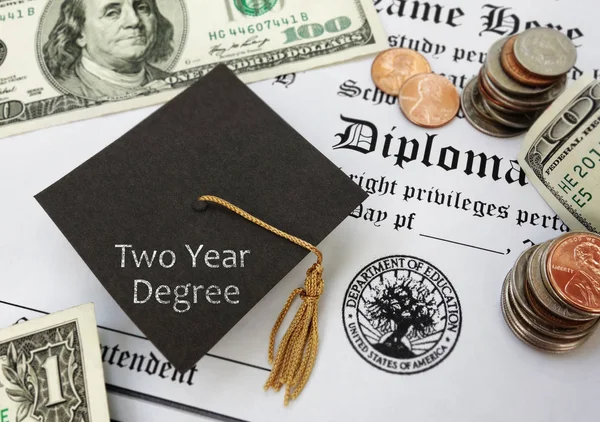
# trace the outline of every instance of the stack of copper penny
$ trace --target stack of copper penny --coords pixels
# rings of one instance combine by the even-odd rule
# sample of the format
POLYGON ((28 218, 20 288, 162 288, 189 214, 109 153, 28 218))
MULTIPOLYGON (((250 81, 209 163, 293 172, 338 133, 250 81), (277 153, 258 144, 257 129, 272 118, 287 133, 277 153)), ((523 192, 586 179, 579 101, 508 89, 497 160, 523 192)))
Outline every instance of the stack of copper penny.
POLYGON ((556 353, 567 352, 583 344, 595 330, 600 316, 600 236, 592 233, 568 233, 548 242, 531 248, 522 253, 505 279, 502 291, 501 305, 505 320, 515 335, 526 343, 538 349, 556 353))
POLYGON ((417 52, 406 48, 391 48, 382 52, 375 58, 371 68, 371 76, 376 86, 382 91, 390 95, 397 97, 400 108, 406 117, 412 122, 420 126, 430 128, 436 128, 447 124, 456 116, 460 107, 460 95, 450 80, 443 76, 432 73, 431 68, 426 58, 417 52))
POLYGON ((546 108, 565 90, 567 82, 567 74, 575 64, 577 57, 576 47, 568 37, 555 29, 545 28, 533 28, 516 35, 501 39, 492 45, 488 52, 486 61, 479 74, 468 83, 462 94, 462 106, 466 119, 479 131, 495 137, 512 137, 526 132, 546 108))

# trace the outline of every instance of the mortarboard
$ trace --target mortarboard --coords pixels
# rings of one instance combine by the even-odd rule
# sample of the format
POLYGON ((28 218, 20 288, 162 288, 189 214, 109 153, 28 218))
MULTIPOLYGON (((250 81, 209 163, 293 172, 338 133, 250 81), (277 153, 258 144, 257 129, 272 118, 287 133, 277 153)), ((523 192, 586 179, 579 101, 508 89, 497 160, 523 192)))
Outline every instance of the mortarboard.
MULTIPOLYGON (((366 193, 271 109, 224 65, 220 65, 118 139, 36 196, 37 200, 94 274, 128 316, 179 372, 186 372, 211 348, 266 294, 290 271, 318 244, 367 197, 366 193), (234 212, 235 206, 297 238, 271 232, 234 212)), ((305 299, 306 292, 298 288, 296 292, 305 299)))

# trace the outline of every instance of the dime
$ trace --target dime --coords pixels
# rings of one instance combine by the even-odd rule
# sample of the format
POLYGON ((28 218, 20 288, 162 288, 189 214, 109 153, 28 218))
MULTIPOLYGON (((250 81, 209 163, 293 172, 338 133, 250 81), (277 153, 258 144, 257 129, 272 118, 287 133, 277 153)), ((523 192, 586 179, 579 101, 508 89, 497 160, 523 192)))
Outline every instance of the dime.
POLYGON ((426 73, 413 76, 406 81, 400 90, 399 99, 401 110, 410 121, 420 126, 431 128, 441 127, 451 121, 456 115, 460 106, 460 97, 457 90, 450 80, 443 76, 431 73, 426 73))
POLYGON ((557 294, 566 303, 584 312, 600 316, 600 236, 592 233, 571 233, 553 243, 550 248, 546 264, 546 269, 550 283, 557 294))
POLYGON ((533 74, 521 66, 514 54, 514 45, 516 40, 516 36, 512 36, 504 45, 501 56, 501 63, 504 70, 514 79, 520 83, 529 86, 541 86, 546 87, 552 84, 556 81, 556 78, 550 78, 533 74))
POLYGON ((553 29, 540 27, 527 30, 517 36, 514 45, 514 54, 520 65, 528 71, 540 76, 553 77, 557 77, 566 73, 575 65, 577 57, 577 52, 576 48, 570 39, 565 35, 558 31, 553 29))
POLYGON ((417 74, 431 72, 430 66, 426 58, 420 54, 412 50, 403 48, 392 48, 382 52, 377 55, 372 64, 371 71, 372 78, 376 86, 382 91, 390 95, 397 96, 406 80, 417 74))
POLYGON ((502 49, 508 38, 502 38, 493 44, 488 53, 487 59, 484 65, 485 72, 491 81, 504 91, 510 94, 525 96, 532 95, 536 95, 542 93, 551 88, 551 86, 543 88, 526 86, 519 83, 509 76, 504 70, 501 63, 501 55, 502 49))
POLYGON ((529 261, 527 283, 532 293, 544 308, 553 314, 563 319, 574 321, 584 322, 588 321, 592 318, 567 308, 553 297, 546 287, 542 278, 542 268, 546 267, 541 265, 541 259, 544 249, 541 247, 537 247, 529 261))
MULTIPOLYGON (((503 138, 513 137, 523 133, 525 131, 508 128, 487 118, 478 112, 473 102, 482 97, 478 96, 474 96, 471 91, 476 89, 477 78, 473 78, 468 83, 463 90, 462 95, 462 109, 466 118, 473 127, 485 134, 496 137, 503 138)), ((478 104, 479 108, 483 108, 484 104, 478 104)))

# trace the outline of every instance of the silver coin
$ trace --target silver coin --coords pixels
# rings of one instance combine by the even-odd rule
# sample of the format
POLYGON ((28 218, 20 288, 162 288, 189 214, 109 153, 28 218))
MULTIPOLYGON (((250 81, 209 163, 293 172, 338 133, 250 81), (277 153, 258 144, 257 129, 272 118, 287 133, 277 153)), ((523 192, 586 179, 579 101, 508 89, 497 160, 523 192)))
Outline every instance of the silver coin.
POLYGON ((529 129, 533 124, 536 120, 539 114, 535 113, 528 113, 514 114, 504 113, 500 111, 494 109, 486 102, 484 102, 484 106, 488 115, 490 115, 492 119, 506 126, 511 127, 517 129, 529 129))
MULTIPOLYGON (((535 313, 528 303, 523 307, 516 298, 516 294, 514 286, 514 282, 511 282, 508 289, 508 293, 515 312, 521 319, 525 323, 528 328, 540 334, 554 339, 558 341, 570 341, 580 339, 588 335, 594 330, 596 321, 590 326, 586 326, 582 328, 575 326, 572 328, 564 328, 555 326, 552 322, 541 317, 535 313)), ((516 275, 514 269, 511 281, 515 279, 516 275)))
POLYGON ((518 338, 527 344, 543 351, 555 353, 563 353, 575 349, 585 342, 589 336, 586 336, 581 339, 566 341, 557 340, 531 330, 515 311, 514 303, 511 302, 509 292, 509 281, 507 277, 504 283, 502 290, 502 294, 501 305, 505 320, 509 327, 518 338))
MULTIPOLYGON (((480 89, 471 89, 471 98, 473 107, 482 115, 488 119, 492 119, 492 117, 487 111, 485 106, 484 108, 485 99, 482 95, 480 89)), ((478 76, 477 79, 477 85, 478 83, 478 76)))
POLYGON ((522 111, 518 111, 513 109, 507 108, 494 102, 488 101, 487 101, 484 96, 483 100, 487 103, 489 107, 500 112, 507 114, 515 115, 523 113, 522 111))
POLYGON ((514 47, 514 54, 519 63, 527 70, 537 75, 551 77, 557 77, 566 73, 575 65, 577 58, 577 51, 575 46, 567 36, 556 30, 548 28, 532 28, 518 35, 514 47))
POLYGON ((492 45, 488 52, 487 58, 484 66, 484 70, 492 81, 500 88, 506 92, 511 94, 524 96, 531 95, 537 95, 551 89, 551 86, 542 88, 525 86, 512 79, 504 70, 501 63, 501 53, 506 41, 511 37, 507 37, 499 40, 492 45))
POLYGON ((537 299, 543 307, 553 314, 561 318, 573 321, 582 322, 590 321, 593 318, 583 315, 579 312, 575 312, 556 300, 548 290, 543 279, 542 270, 542 254, 548 246, 547 244, 536 248, 528 264, 528 273, 527 282, 529 287, 537 299))
MULTIPOLYGON (((461 98, 461 107, 467 120, 474 128, 487 135, 500 138, 507 138, 519 135, 526 131, 509 128, 487 118, 478 112, 473 103, 474 99, 472 90, 476 88, 477 78, 472 78, 467 84, 463 90, 461 98)), ((477 104, 483 109, 483 104, 477 104)))

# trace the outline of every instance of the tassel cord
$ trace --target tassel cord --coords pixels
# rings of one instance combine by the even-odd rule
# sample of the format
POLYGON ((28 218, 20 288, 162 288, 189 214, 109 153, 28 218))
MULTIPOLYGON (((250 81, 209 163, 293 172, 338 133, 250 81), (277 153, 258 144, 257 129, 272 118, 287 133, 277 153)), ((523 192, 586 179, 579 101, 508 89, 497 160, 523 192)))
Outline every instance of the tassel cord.
POLYGON ((271 332, 268 353, 269 363, 273 365, 271 372, 264 386, 265 390, 272 388, 277 392, 285 385, 284 404, 287 406, 291 400, 296 399, 304 388, 309 378, 316 359, 319 340, 318 335, 318 300, 324 289, 322 259, 322 254, 314 245, 280 230, 255 217, 236 206, 220 198, 209 195, 198 197, 198 201, 212 202, 222 206, 232 211, 251 222, 314 253, 317 257, 317 261, 307 271, 304 287, 293 290, 277 319, 271 332), (277 334, 296 297, 300 297, 302 302, 280 343, 276 354, 275 347, 277 334))

